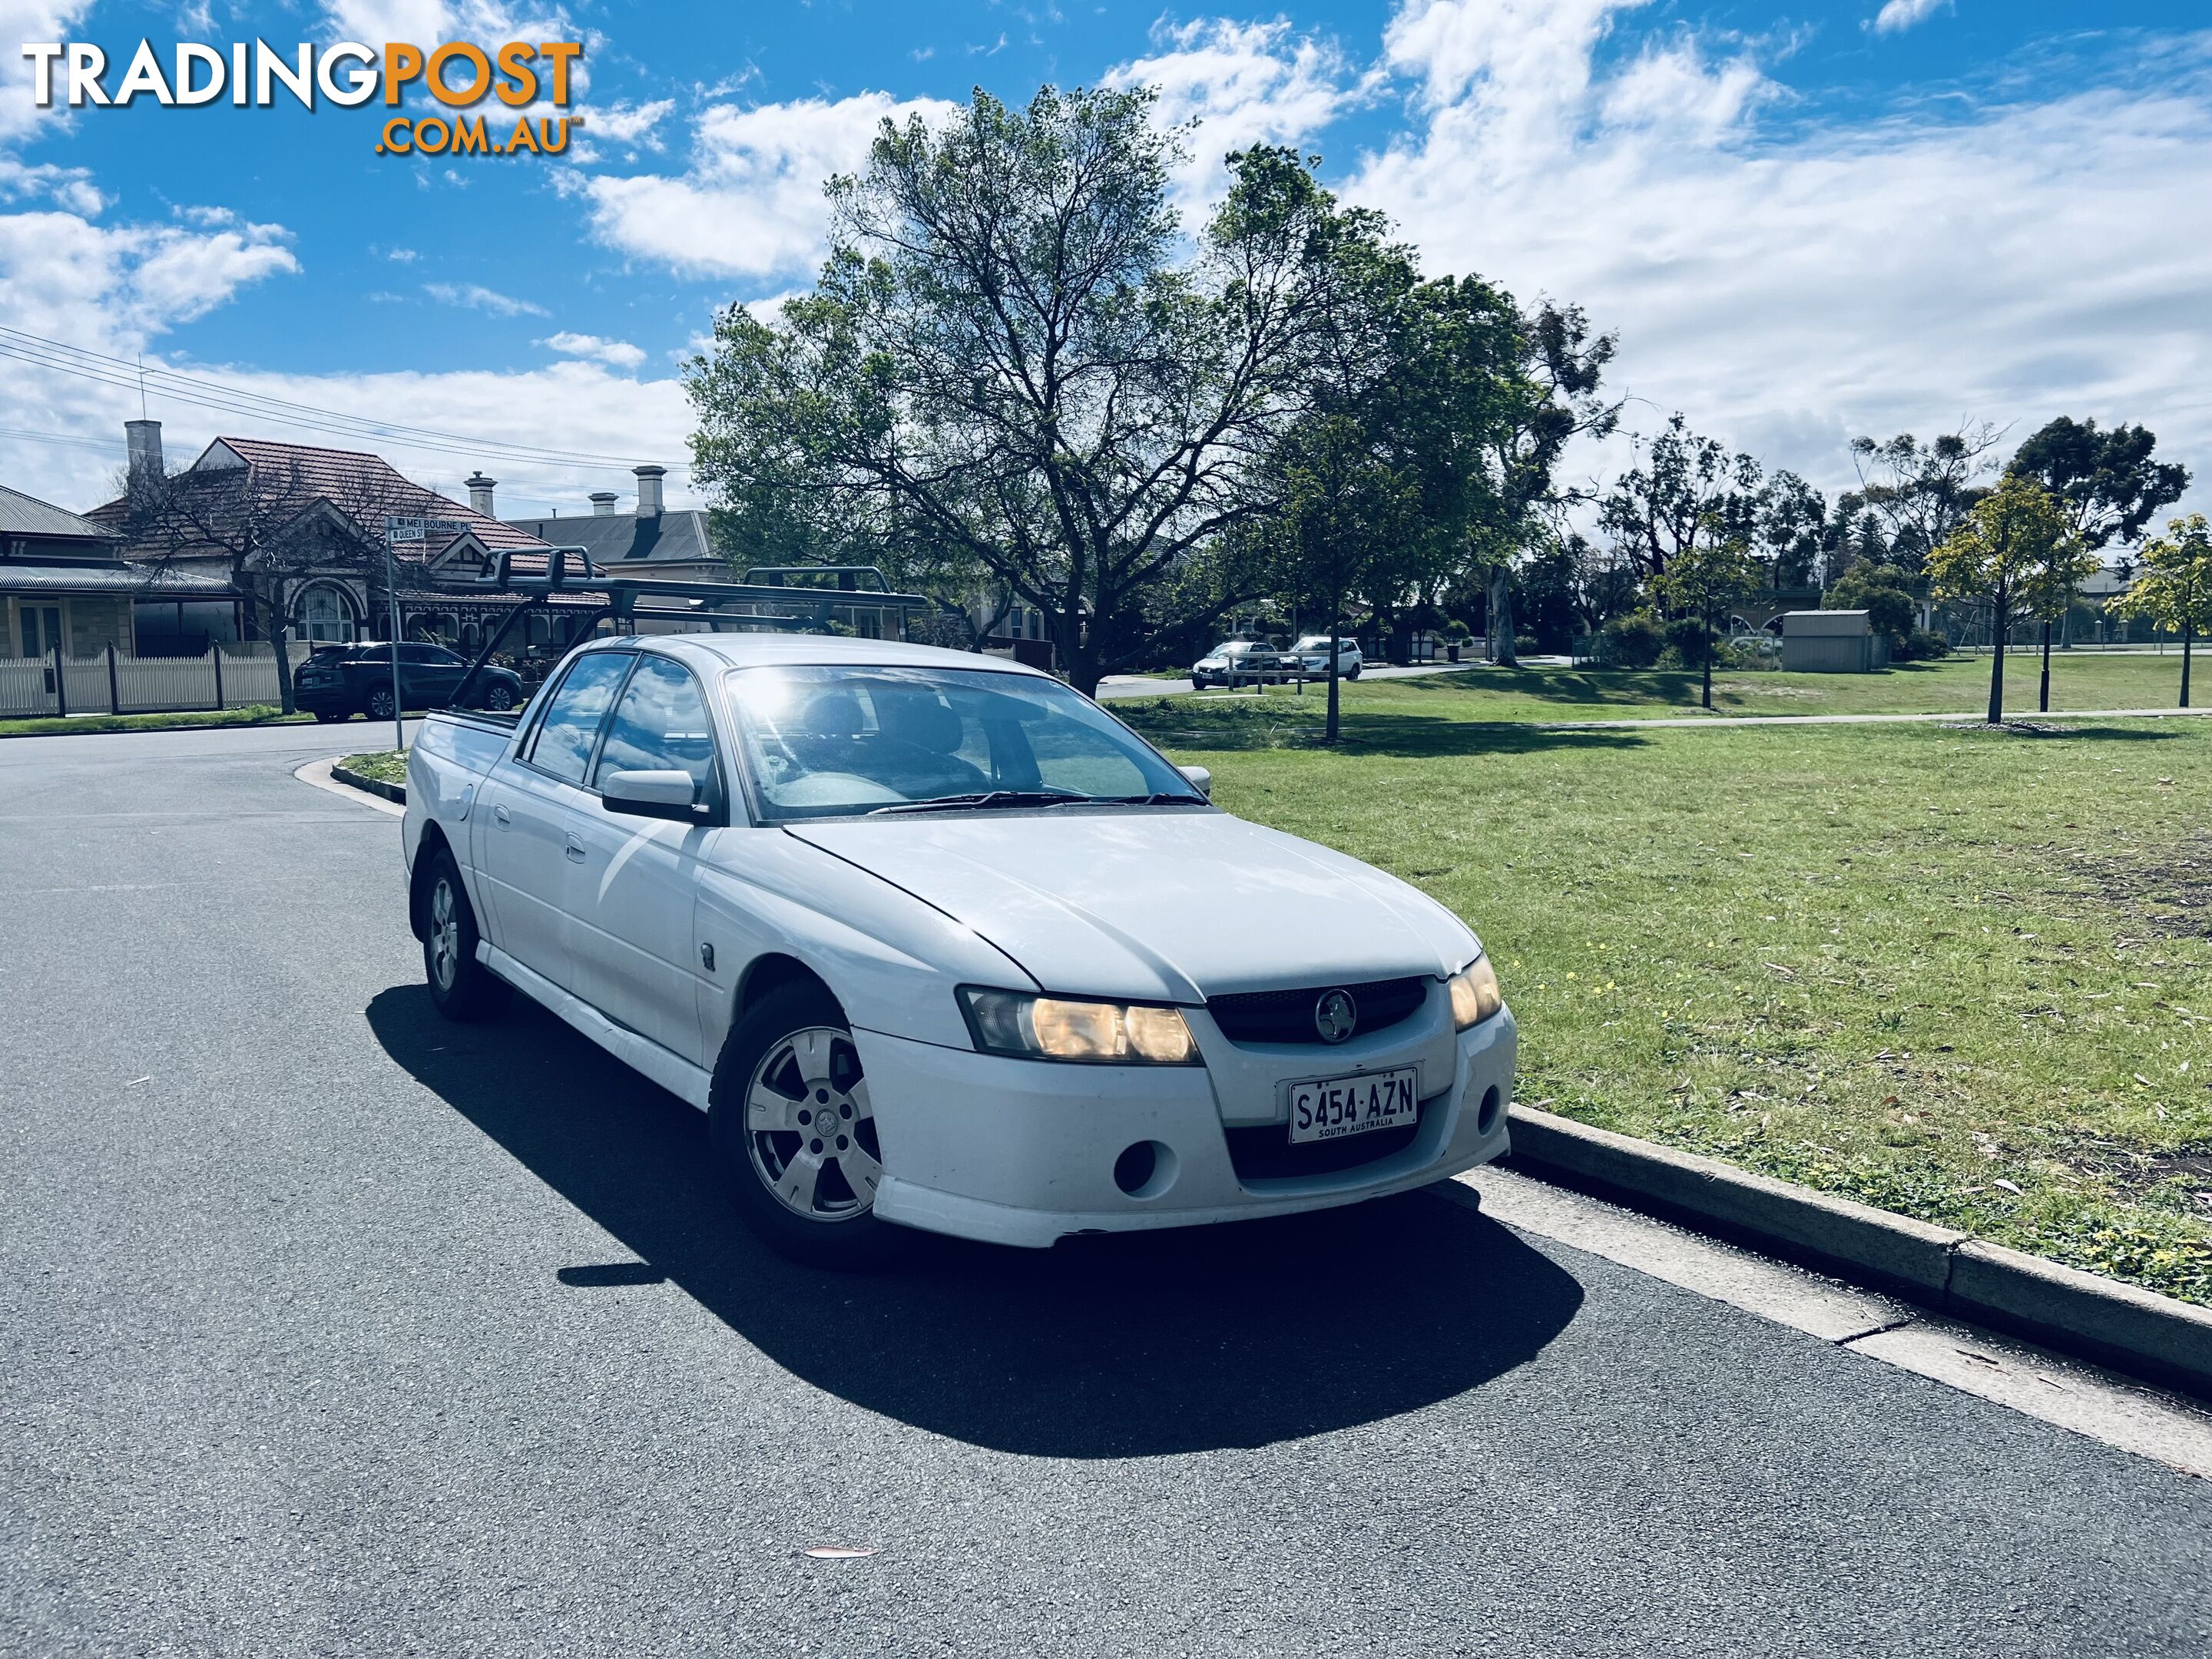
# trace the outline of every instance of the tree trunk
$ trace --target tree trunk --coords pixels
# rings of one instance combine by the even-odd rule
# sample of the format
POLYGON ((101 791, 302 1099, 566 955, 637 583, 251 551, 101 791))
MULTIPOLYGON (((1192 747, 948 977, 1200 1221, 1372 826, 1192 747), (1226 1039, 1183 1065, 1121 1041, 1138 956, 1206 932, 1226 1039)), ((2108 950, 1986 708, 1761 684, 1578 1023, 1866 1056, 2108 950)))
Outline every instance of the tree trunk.
POLYGON ((2008 629, 2002 620, 1993 619, 1992 632, 1994 646, 1989 702, 1986 720, 1990 725, 2002 725, 2003 677, 2008 629))
POLYGON ((1340 599, 1332 596, 1329 659, 1324 744, 1334 745, 1340 738, 1340 599))
POLYGON ((2185 625, 2183 632, 2183 659, 2179 706, 2184 708, 2191 707, 2191 653, 2193 640, 2193 626, 2185 625))
POLYGON ((2048 714, 2050 706, 2051 659, 2052 633, 2052 623, 2047 618, 2043 621, 2041 641, 2041 670, 2039 706, 2039 713, 2048 714))
POLYGON ((1707 712, 1711 710, 1711 668, 1713 652, 1711 635, 1713 627, 1710 617, 1703 618, 1707 632, 1700 642, 1701 675, 1701 705, 1707 712))
POLYGON ((1515 622, 1512 607, 1510 568, 1501 564, 1494 572, 1492 580, 1491 617, 1497 643, 1492 653, 1493 661, 1501 665, 1518 668, 1515 643, 1515 622))
POLYGON ((1101 677, 1095 641, 1087 645, 1083 641, 1080 617, 1071 616, 1054 619, 1055 642, 1059 651, 1061 672, 1066 675, 1068 684, 1085 696, 1095 698, 1101 677))

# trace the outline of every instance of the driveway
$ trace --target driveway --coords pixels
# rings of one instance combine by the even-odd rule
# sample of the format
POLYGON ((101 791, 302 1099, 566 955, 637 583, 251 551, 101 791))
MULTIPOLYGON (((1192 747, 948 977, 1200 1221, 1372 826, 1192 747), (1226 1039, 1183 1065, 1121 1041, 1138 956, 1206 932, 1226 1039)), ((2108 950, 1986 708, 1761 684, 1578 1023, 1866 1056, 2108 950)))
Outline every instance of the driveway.
POLYGON ((1008 1253, 918 1237, 898 1270, 863 1279, 801 1270, 762 1253, 723 1209, 699 1116, 532 1008, 464 1030, 431 1013, 402 912, 397 820, 291 777, 333 734, 276 729, 0 743, 0 868, 8 872, 0 1076, 7 1193, 0 1227, 0 1648, 13 1652, 1273 1654, 2201 1656, 2212 1649, 2212 1486, 1427 1193, 1322 1218, 1008 1253))

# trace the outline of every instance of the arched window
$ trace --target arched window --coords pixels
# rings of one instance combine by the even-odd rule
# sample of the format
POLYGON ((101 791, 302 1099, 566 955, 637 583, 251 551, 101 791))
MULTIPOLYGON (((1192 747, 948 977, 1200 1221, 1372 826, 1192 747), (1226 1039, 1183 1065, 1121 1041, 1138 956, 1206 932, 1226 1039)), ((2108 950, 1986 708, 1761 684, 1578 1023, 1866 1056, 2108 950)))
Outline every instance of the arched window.
POLYGON ((349 642, 356 637, 356 623, 349 594, 339 584, 319 580, 305 586, 295 602, 293 625, 300 638, 316 642, 349 642))

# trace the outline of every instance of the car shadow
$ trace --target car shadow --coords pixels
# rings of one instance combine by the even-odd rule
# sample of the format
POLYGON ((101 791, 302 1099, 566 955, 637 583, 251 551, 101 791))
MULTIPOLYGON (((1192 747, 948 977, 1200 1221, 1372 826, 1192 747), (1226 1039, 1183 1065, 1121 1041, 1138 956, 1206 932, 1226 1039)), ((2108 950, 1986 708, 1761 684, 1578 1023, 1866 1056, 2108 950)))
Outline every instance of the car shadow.
POLYGON ((977 1445, 1025 1455, 1097 1459, 1259 1446, 1389 1418, 1457 1395, 1529 1360, 1573 1319, 1583 1294, 1574 1279, 1487 1216, 1420 1193, 1315 1215, 1211 1228, 1072 1239, 1048 1251, 1013 1250, 906 1232, 893 1263, 872 1275, 833 1273, 790 1264, 753 1240, 722 1194, 702 1114, 645 1080, 523 999, 497 1021, 467 1028, 444 1022, 419 986, 383 991, 366 1011, 374 1036, 401 1066, 631 1250, 639 1261, 563 1267, 556 1277, 585 1295, 598 1286, 671 1281, 776 1362, 820 1389, 902 1422, 977 1445))

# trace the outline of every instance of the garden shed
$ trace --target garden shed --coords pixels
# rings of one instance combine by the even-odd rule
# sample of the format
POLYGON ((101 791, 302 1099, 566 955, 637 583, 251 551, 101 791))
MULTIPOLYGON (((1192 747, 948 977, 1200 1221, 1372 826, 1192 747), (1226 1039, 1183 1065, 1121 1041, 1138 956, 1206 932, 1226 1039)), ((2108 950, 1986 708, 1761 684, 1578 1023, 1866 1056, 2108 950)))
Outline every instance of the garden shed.
POLYGON ((1783 636, 1782 666, 1784 671, 1817 672, 1866 672, 1887 666, 1890 657, 1888 635, 1871 627, 1870 613, 1863 610, 1812 610, 1785 612, 1780 618, 1783 636))

